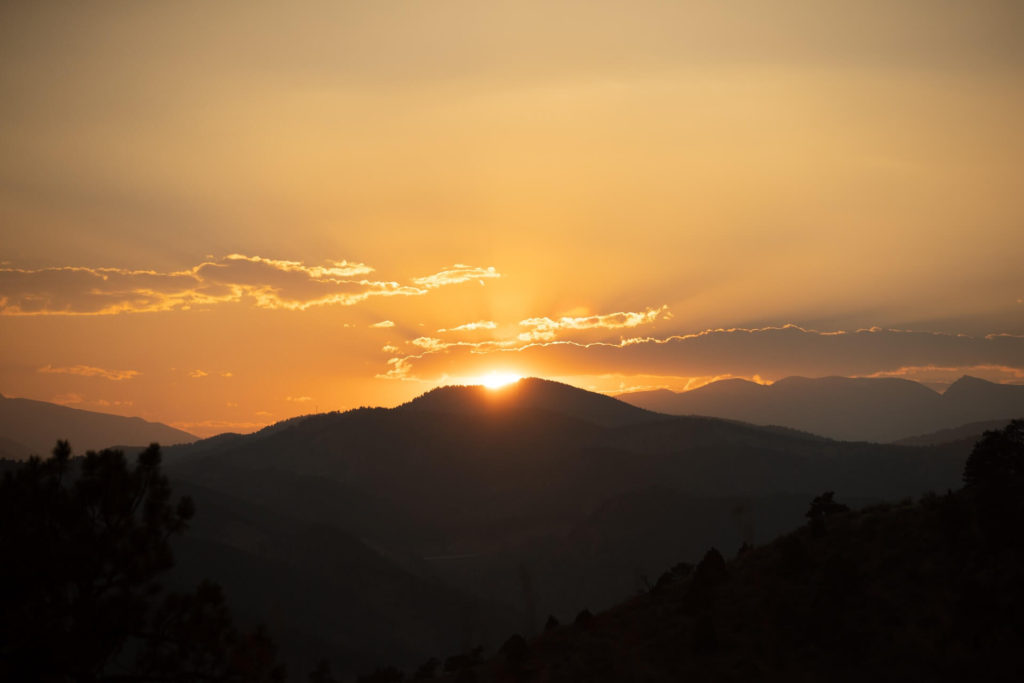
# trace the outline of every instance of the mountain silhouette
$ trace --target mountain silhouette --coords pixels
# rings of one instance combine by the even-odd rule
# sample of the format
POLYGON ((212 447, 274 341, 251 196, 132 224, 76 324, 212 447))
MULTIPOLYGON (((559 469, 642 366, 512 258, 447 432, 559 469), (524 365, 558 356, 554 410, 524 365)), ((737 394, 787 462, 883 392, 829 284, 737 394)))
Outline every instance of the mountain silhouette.
POLYGON ((766 386, 739 379, 722 380, 691 391, 679 393, 663 390, 622 394, 619 399, 646 409, 674 415, 704 415, 740 420, 757 424, 776 424, 837 439, 889 442, 982 421, 1013 418, 1024 415, 1024 386, 997 384, 965 375, 941 394, 917 382, 897 378, 789 377, 766 386))
POLYGON ((1019 417, 1024 415, 1024 385, 1015 385, 997 384, 969 376, 963 376, 951 385, 942 396, 943 402, 958 418, 965 417, 962 423, 1008 417, 1019 417))
POLYGON ((899 445, 918 446, 927 446, 945 444, 957 442, 971 447, 985 432, 1000 429, 1006 426, 1006 420, 987 420, 979 422, 973 422, 957 427, 900 439, 894 443, 899 445))
POLYGON ((328 658, 337 673, 356 673, 384 660, 411 667, 435 653, 458 650, 464 637, 482 638, 485 625, 497 632, 518 627, 516 610, 473 596, 422 572, 411 571, 347 532, 333 519, 300 519, 279 508, 274 509, 192 484, 176 484, 176 491, 193 497, 198 512, 187 533, 176 544, 177 563, 170 580, 174 586, 189 586, 204 578, 216 577, 227 587, 237 619, 246 624, 263 624, 270 630, 295 675, 311 670, 320 659, 328 658))
MULTIPOLYGON (((522 614, 524 634, 541 628, 535 619, 548 613, 564 615, 611 605, 658 575, 672 558, 693 558, 710 543, 731 547, 771 537, 799 523, 807 500, 825 490, 838 490, 848 500, 892 499, 957 486, 967 453, 961 446, 908 446, 839 442, 802 432, 714 418, 659 415, 567 385, 539 380, 526 380, 500 390, 465 387, 443 387, 395 409, 369 408, 299 417, 249 435, 227 435, 167 449, 167 471, 177 487, 202 489, 211 501, 220 496, 258 509, 260 518, 279 518, 283 527, 275 538, 303 537, 302 527, 324 525, 367 546, 407 574, 504 609, 478 611, 470 632, 497 637, 499 615, 522 614)), ((304 586, 300 571, 274 585, 283 626, 302 633, 301 623, 288 623, 318 592, 304 586)), ((323 543, 290 544, 288 552, 273 561, 314 568, 323 543)), ((227 524, 203 535, 206 541, 235 549, 243 532, 227 524)), ((247 577, 244 558, 228 576, 216 575, 230 595, 258 597, 252 588, 234 592, 231 583, 247 577)), ((395 605, 395 628, 417 617, 395 605)), ((449 620, 437 637, 457 640, 455 620, 449 620)), ((392 648, 378 631, 380 651, 392 648)), ((373 572, 352 579, 354 590, 373 572)), ((241 612, 259 613, 255 603, 241 612)), ((499 645, 482 636, 478 644, 499 645)))
POLYGON ((115 446, 144 446, 154 442, 164 445, 179 444, 196 441, 197 436, 161 423, 147 421, 137 417, 128 417, 77 409, 47 402, 20 398, 0 398, 0 457, 22 459, 32 454, 48 454, 57 439, 67 440, 81 452, 115 446))
POLYGON ((508 413, 518 411, 546 411, 587 421, 597 425, 617 426, 647 422, 659 419, 659 415, 617 399, 600 394, 584 391, 566 384, 538 378, 524 378, 495 389, 479 386, 445 386, 430 391, 400 407, 400 410, 468 414, 508 413))

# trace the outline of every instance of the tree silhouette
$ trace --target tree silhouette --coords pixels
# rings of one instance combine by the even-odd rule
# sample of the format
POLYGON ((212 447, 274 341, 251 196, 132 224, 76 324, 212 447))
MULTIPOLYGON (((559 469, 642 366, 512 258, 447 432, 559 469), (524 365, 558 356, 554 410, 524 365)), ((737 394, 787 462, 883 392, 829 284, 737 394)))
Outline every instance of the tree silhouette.
POLYGON ((0 544, 5 554, 0 573, 0 680, 152 681, 258 681, 280 678, 269 639, 260 631, 245 637, 236 632, 219 587, 206 581, 191 594, 164 594, 158 578, 174 564, 169 539, 184 530, 195 509, 189 497, 173 502, 170 485, 160 470, 160 448, 155 443, 140 453, 135 466, 130 468, 121 450, 102 450, 72 460, 69 443, 60 440, 49 459, 34 458, 5 475, 0 485, 0 544))
POLYGON ((822 518, 830 515, 849 511, 850 507, 834 501, 834 491, 826 491, 821 495, 813 499, 806 515, 809 519, 822 518))
POLYGON ((1024 419, 1012 420, 1004 429, 986 431, 974 447, 966 462, 963 475, 964 485, 995 484, 1006 483, 1019 479, 1024 473, 1024 419))
POLYGON ((320 660, 315 668, 310 673, 307 679, 309 683, 338 683, 332 672, 330 664, 327 660, 320 660))
POLYGON ((387 666, 389 667, 380 667, 370 674, 357 679, 357 683, 401 683, 404 679, 404 673, 395 667, 387 666))
POLYGON ((850 511, 848 506, 834 501, 834 491, 826 491, 821 495, 814 498, 811 503, 808 511, 805 516, 810 519, 810 527, 813 535, 820 536, 826 532, 825 519, 831 515, 850 511))
POLYGON ((440 665, 440 661, 435 658, 431 658, 419 666, 414 673, 413 680, 425 680, 434 678, 437 671, 440 665))

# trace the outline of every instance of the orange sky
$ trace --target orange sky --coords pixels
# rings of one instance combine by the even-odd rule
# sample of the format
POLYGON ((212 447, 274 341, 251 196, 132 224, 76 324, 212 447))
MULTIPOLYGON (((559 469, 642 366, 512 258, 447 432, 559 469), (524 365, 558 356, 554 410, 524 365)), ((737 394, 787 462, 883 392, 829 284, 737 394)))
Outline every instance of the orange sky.
POLYGON ((1024 214, 1019 175, 1024 145, 1024 10, 1019 2, 749 0, 744 2, 379 0, 372 2, 177 2, 3 3, 0 18, 0 392, 168 422, 198 434, 251 429, 298 413, 402 402, 433 386, 496 371, 545 375, 602 391, 659 386, 682 388, 728 375, 772 380, 790 374, 884 375, 948 381, 964 371, 1001 381, 1024 382, 1024 214))

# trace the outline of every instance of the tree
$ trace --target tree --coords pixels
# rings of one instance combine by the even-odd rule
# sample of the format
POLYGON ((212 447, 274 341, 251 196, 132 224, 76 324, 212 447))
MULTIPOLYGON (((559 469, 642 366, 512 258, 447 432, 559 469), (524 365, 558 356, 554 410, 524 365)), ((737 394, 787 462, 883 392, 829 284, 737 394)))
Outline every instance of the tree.
POLYGON ((1004 429, 986 431, 974 447, 966 462, 963 475, 964 485, 995 484, 1008 483, 1018 479, 1024 475, 1024 419, 1012 420, 1004 429))
POLYGON ((338 683, 334 677, 328 660, 320 660, 314 670, 308 675, 308 683, 338 683))
POLYGON ((834 491, 826 491, 821 495, 814 498, 811 503, 808 511, 805 516, 810 519, 810 527, 813 535, 820 536, 826 533, 825 518, 831 515, 841 513, 847 512, 851 509, 846 505, 834 501, 834 491))
POLYGON ((389 667, 380 667, 370 674, 357 678, 357 683, 401 683, 404 679, 404 673, 395 667, 387 666, 389 667))
POLYGON ((839 513, 847 512, 851 509, 846 505, 834 501, 834 491, 827 491, 813 499, 805 516, 811 519, 822 518, 839 513))
POLYGON ((73 459, 67 441, 59 441, 50 459, 35 458, 5 475, 0 485, 0 546, 5 551, 0 573, 0 680, 106 681, 201 681, 268 680, 281 675, 274 663, 272 643, 261 631, 243 637, 235 630, 219 586, 207 581, 189 594, 165 594, 158 578, 174 565, 169 539, 185 530, 195 508, 188 497, 173 502, 169 480, 160 472, 161 451, 155 443, 140 453, 135 466, 130 468, 122 451, 108 449, 73 459))

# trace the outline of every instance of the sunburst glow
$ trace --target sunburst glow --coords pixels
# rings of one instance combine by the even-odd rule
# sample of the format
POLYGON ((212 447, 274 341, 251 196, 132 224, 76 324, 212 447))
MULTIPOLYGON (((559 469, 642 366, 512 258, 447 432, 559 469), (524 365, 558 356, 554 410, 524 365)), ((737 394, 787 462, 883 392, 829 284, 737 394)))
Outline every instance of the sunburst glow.
POLYGON ((497 389, 518 381, 522 377, 518 374, 507 372, 503 372, 494 371, 476 378, 472 382, 472 384, 478 384, 490 389, 497 389))

